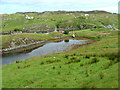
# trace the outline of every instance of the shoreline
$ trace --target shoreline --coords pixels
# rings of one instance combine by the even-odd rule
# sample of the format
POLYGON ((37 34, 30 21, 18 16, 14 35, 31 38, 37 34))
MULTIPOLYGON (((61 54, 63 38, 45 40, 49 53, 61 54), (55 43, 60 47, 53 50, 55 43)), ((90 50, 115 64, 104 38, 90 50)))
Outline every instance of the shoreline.
POLYGON ((25 52, 29 52, 36 48, 40 47, 48 43, 53 42, 57 42, 63 40, 71 39, 75 39, 78 40, 76 39, 81 40, 79 39, 84 40, 89 40, 84 42, 86 43, 79 46, 81 46, 89 44, 94 42, 96 41, 91 39, 79 37, 74 38, 70 37, 64 37, 66 38, 55 39, 43 41, 35 43, 33 43, 26 45, 20 46, 22 47, 19 46, 15 48, 4 50, 3 49, 0 53, 0 55, 4 55, 14 53, 20 53, 25 52))

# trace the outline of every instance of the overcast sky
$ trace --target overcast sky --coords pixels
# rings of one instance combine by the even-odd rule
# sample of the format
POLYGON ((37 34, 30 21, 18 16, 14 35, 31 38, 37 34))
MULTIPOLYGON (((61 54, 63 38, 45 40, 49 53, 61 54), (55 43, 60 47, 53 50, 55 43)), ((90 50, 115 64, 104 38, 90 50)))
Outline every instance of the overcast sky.
POLYGON ((24 12, 35 12, 50 11, 62 10, 71 11, 82 11, 97 10, 103 10, 111 12, 113 12, 117 13, 118 11, 118 4, 119 0, 0 0, 0 7, 1 9, 0 13, 9 13, 24 12))

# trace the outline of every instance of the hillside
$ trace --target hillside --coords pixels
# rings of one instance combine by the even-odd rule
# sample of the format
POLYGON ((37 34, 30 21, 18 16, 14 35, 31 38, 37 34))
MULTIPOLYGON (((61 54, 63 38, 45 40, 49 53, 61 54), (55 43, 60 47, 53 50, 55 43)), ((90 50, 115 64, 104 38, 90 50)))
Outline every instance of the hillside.
POLYGON ((118 88, 118 65, 120 60, 118 54, 117 55, 118 49, 118 38, 117 31, 106 31, 102 30, 100 31, 82 30, 80 31, 76 31, 77 38, 78 37, 84 37, 91 38, 96 40, 97 38, 97 42, 69 51, 61 53, 59 53, 43 56, 33 57, 28 59, 24 61, 17 61, 14 63, 9 65, 5 65, 1 68, 3 68, 2 74, 3 72, 3 78, 2 76, 3 82, 3 88, 118 88))
POLYGON ((117 14, 112 14, 105 11, 99 11, 95 10, 97 11, 85 11, 87 12, 81 11, 48 11, 39 13, 37 12, 20 12, 13 14, 9 14, 11 15, 4 14, 2 18, 2 32, 13 32, 17 31, 30 32, 53 32, 55 30, 73 30, 82 29, 99 28, 104 28, 108 26, 110 26, 114 29, 119 27, 117 27, 118 23, 117 14), (31 17, 33 17, 33 19, 26 19, 26 16, 31 17))
POLYGON ((6 34, 4 35, 0 35, 2 37, 1 42, 2 42, 1 51, 2 54, 5 58, 6 63, 6 56, 8 59, 8 63, 2 65, 2 88, 60 88, 114 88, 118 89, 119 85, 118 80, 119 79, 118 74, 118 65, 120 62, 120 57, 118 54, 118 36, 119 31, 118 22, 118 15, 114 14, 104 11, 85 11, 87 12, 81 11, 48 11, 44 12, 19 12, 12 14, 5 14, 1 16, 3 21, 1 34, 6 34), (64 51, 58 53, 52 52, 52 54, 48 54, 42 55, 45 51, 52 51, 53 48, 57 50, 54 45, 59 48, 59 46, 65 47, 66 44, 68 44, 71 38, 75 40, 86 40, 86 42, 92 41, 91 43, 79 44, 74 44, 70 46, 66 46, 67 48, 71 47, 72 49, 64 51), (37 53, 43 52, 37 56, 28 57, 22 61, 18 61, 17 55, 20 55, 19 58, 23 58, 25 56, 31 56, 30 52, 34 51, 35 49, 37 53), (42 50, 38 48, 51 43, 54 48, 49 47, 49 49, 44 49, 42 50), (2 51, 6 52, 10 50, 12 49, 10 53, 4 54, 2 51), (66 43, 65 45, 59 44, 57 42, 61 43, 62 41, 66 43), (11 54, 15 56, 13 60, 13 56, 9 57, 11 54), (37 44, 41 41, 45 43, 37 44), (51 42, 56 42, 52 44, 51 42))

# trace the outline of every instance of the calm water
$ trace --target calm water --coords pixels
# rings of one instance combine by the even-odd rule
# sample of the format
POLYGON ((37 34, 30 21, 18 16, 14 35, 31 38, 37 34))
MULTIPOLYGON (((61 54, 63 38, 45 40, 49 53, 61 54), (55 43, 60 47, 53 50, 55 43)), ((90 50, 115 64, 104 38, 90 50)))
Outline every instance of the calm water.
POLYGON ((65 51, 71 50, 72 46, 78 44, 85 44, 85 41, 87 40, 77 40, 72 39, 68 40, 64 41, 65 40, 58 42, 56 42, 48 43, 38 48, 31 51, 32 52, 24 53, 16 53, 3 56, 1 60, 0 61, 0 65, 10 64, 16 61, 19 61, 24 60, 31 57, 45 55, 53 53, 57 53, 65 51))

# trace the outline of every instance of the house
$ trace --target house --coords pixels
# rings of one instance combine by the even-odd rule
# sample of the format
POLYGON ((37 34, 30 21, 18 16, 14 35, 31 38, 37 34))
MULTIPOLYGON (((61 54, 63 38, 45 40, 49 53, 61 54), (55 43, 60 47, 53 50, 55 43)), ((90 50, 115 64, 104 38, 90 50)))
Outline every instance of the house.
POLYGON ((27 14, 25 18, 31 20, 29 19, 34 19, 34 17, 29 17, 27 14))
POLYGON ((57 29, 56 26, 54 32, 57 32, 57 29))
POLYGON ((60 33, 64 33, 64 30, 59 30, 60 33))
POLYGON ((89 16, 89 14, 85 14, 85 16, 89 16))
POLYGON ((120 30, 116 28, 111 25, 107 25, 109 26, 104 26, 104 28, 115 30, 120 30))
POLYGON ((105 28, 112 29, 114 27, 111 25, 107 25, 109 26, 105 26, 105 28))
POLYGON ((75 38, 75 34, 73 34, 72 37, 75 38))

